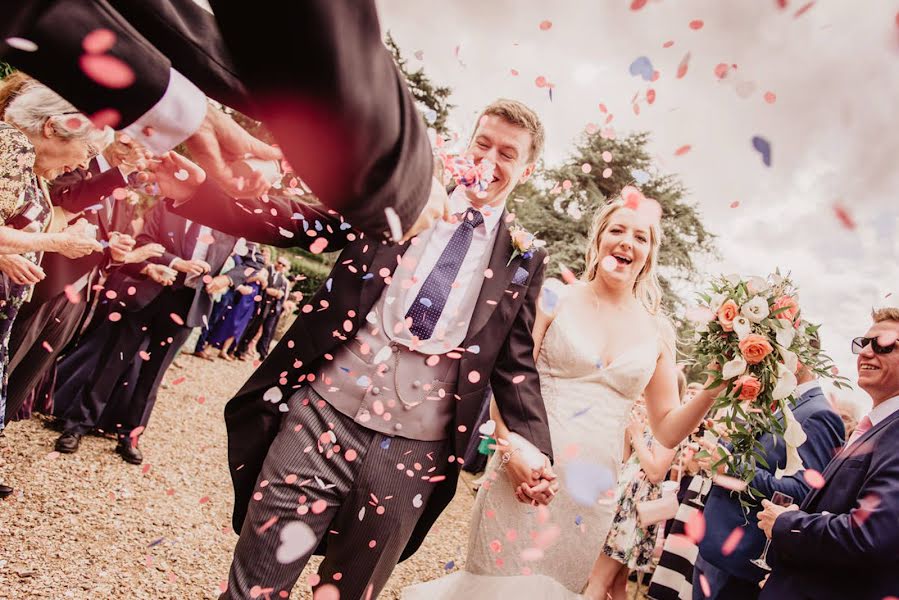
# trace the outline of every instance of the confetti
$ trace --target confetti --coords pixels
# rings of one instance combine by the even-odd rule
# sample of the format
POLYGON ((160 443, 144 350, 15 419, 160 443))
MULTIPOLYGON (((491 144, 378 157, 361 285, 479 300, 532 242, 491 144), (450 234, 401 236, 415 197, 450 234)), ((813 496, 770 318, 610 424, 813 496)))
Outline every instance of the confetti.
POLYGON ((108 55, 101 55, 85 54, 80 57, 79 64, 82 71, 91 79, 102 86, 114 89, 121 89, 131 86, 135 80, 135 74, 129 66, 118 58, 108 55))
POLYGON ((693 30, 699 30, 703 28, 704 26, 704 21, 699 19, 696 19, 689 22, 689 28, 693 30))
POLYGON ((730 203, 730 208, 735 209, 739 207, 740 206, 740 202, 738 201, 734 201, 730 203))
POLYGON ((323 237, 319 237, 311 243, 309 247, 309 251, 313 254, 321 254, 326 248, 328 244, 328 240, 323 237))
POLYGON ((766 91, 763 97, 765 102, 769 104, 773 104, 776 102, 776 98, 777 98, 775 93, 770 91, 766 91))
POLYGON ((682 156, 686 154, 691 150, 692 146, 688 144, 680 147, 675 151, 674 155, 677 156, 682 156))
POLYGON ((120 321, 122 317, 121 313, 117 312, 111 312, 108 317, 108 320, 112 322, 116 322, 120 321))
POLYGON ((539 25, 540 30, 545 31, 546 31, 552 28, 552 22, 548 20, 543 20, 539 25))
POLYGON ((632 0, 630 7, 630 10, 635 11, 639 11, 647 4, 648 0, 632 0))
POLYGON ((34 52, 38 50, 38 45, 32 41, 21 37, 10 37, 5 39, 6 44, 15 49, 25 52, 34 52))
POLYGON ((834 203, 833 210, 835 215, 843 227, 850 230, 854 230, 856 227, 855 221, 847 209, 839 203, 834 203))
POLYGON ((755 150, 759 152, 763 162, 766 166, 770 167, 772 162, 771 153, 771 147, 769 142, 764 138, 760 136, 754 136, 752 139, 752 145, 755 150))
POLYGON ((174 173, 174 178, 182 182, 187 180, 189 177, 189 173, 184 169, 180 169, 174 173))
POLYGON ((107 127, 116 128, 121 120, 121 114, 117 110, 110 108, 105 109, 101 109, 89 117, 94 126, 100 129, 107 127))
POLYGON ((602 269, 608 272, 612 272, 616 270, 618 263, 617 259, 610 255, 608 255, 602 259, 601 264, 602 269))
POLYGON ((72 304, 77 304, 81 302, 82 296, 70 283, 64 287, 64 292, 68 301, 72 304))
POLYGON ((702 512, 697 511, 689 518, 685 524, 685 533, 697 546, 703 538, 705 534, 706 523, 702 512))
POLYGON ((679 79, 683 78, 687 73, 691 56, 691 52, 687 52, 679 64, 677 71, 676 78, 679 79))
POLYGON ((85 52, 89 54, 102 54, 112 48, 116 41, 116 34, 109 29, 101 28, 92 31, 86 35, 82 41, 82 46, 85 52))
POLYGON ((793 14, 794 18, 798 18, 804 14, 814 6, 816 0, 812 0, 801 7, 793 14))
POLYGON ((810 487, 814 489, 820 489, 824 487, 825 483, 825 479, 821 473, 813 469, 806 469, 803 473, 803 477, 810 487))
POLYGON ((580 460, 572 460, 565 465, 563 471, 564 485, 573 500, 582 506, 594 506, 599 499, 616 484, 617 475, 607 468, 599 464, 580 460))
POLYGON ((184 326, 184 322, 183 318, 179 315, 175 313, 170 313, 170 319, 176 324, 180 326, 184 326))
POLYGON ((653 77, 654 71, 652 64, 649 58, 645 56, 640 56, 631 63, 629 67, 629 73, 633 76, 640 76, 646 81, 651 81, 653 77))
POLYGON ((300 521, 293 521, 284 525, 280 532, 280 537, 281 543, 276 552, 276 559, 279 563, 284 564, 292 563, 310 551, 316 543, 316 538, 315 534, 309 526, 300 521))

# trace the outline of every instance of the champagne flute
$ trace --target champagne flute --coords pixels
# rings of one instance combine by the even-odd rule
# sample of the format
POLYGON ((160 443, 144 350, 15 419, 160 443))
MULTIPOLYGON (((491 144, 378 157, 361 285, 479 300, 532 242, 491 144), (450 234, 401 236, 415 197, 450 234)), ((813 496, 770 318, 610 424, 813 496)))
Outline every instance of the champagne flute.
MULTIPOLYGON (((764 570, 768 571, 772 570, 766 561, 767 554, 771 543, 771 538, 767 538, 765 546, 762 555, 758 558, 750 561, 755 565, 764 570)), ((793 502, 793 497, 778 491, 772 495, 771 502, 776 505, 784 507, 789 507, 793 502)))

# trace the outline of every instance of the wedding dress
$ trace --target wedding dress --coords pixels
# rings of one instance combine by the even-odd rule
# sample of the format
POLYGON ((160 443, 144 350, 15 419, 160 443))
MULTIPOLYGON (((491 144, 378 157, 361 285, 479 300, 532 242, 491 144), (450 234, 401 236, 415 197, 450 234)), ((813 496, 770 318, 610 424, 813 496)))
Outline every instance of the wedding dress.
POLYGON ((615 512, 614 495, 623 453, 624 435, 632 408, 652 376, 661 347, 658 334, 651 339, 637 339, 632 346, 604 366, 601 359, 602 323, 598 323, 592 306, 566 300, 572 297, 572 287, 549 289, 559 296, 556 313, 545 335, 537 362, 542 394, 547 410, 555 459, 554 470, 560 478, 561 488, 548 506, 539 508, 517 502, 513 488, 502 469, 500 453, 495 453, 487 466, 488 478, 479 490, 471 526, 465 569, 445 577, 405 589, 403 600, 427 600, 469 598, 576 598, 585 586, 593 564, 602 549, 615 512))

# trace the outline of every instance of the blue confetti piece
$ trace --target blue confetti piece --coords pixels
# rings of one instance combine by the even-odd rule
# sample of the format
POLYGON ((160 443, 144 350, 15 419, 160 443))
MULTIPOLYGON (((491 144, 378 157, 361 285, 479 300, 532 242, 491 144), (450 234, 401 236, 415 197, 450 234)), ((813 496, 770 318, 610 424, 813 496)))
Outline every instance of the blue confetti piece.
POLYGON ((478 354, 480 353, 480 349, 479 345, 473 345, 469 347, 468 346, 467 351, 473 354, 478 354))
POLYGON ((303 222, 303 224, 304 232, 308 231, 309 227, 309 222, 304 219, 303 222))
POLYGON ((544 287, 542 290, 542 303, 544 312, 548 314, 553 314, 557 305, 559 298, 557 293, 548 287, 544 287))
POLYGON ((604 367, 603 362, 601 358, 597 358, 595 365, 595 366, 597 369, 601 369, 604 367))
POLYGON ((760 153, 763 162, 767 167, 771 167, 771 146, 767 139, 760 136, 754 136, 752 139, 753 148, 760 153))
POLYGON ((572 418, 576 418, 581 416, 587 413, 592 407, 593 406, 588 405, 588 406, 576 412, 572 415, 572 418))
POLYGON ((346 373, 349 373, 350 371, 350 369, 346 367, 341 367, 343 366, 339 367, 337 367, 341 370, 346 373))
POLYGON ((368 387, 371 383, 371 379, 367 376, 364 375, 359 377, 356 381, 357 385, 361 387, 368 387))
POLYGON ((640 56, 632 62, 629 68, 629 73, 633 76, 640 76, 646 81, 651 81, 654 73, 654 69, 649 58, 645 56, 640 56))
POLYGON ((154 547, 160 544, 164 541, 165 538, 159 538, 149 543, 147 547, 150 548, 154 547))
POLYGON ((579 514, 575 519, 575 524, 578 526, 580 526, 583 520, 581 516, 579 514))
POLYGON ((434 109, 430 109, 425 112, 423 116, 428 124, 434 124, 437 118, 437 113, 434 109))
POLYGON ((328 292, 331 292, 333 282, 333 278, 326 279, 325 286, 328 292))
POLYGON ((346 222, 342 222, 339 227, 340 230, 346 230, 351 228, 352 227, 350 223, 346 222))
POLYGON ((651 175, 647 172, 639 169, 632 169, 630 172, 636 183, 642 185, 649 181, 651 175))
POLYGON ((599 464, 582 460, 573 460, 565 465, 563 480, 570 497, 577 503, 583 506, 594 506, 598 499, 617 484, 617 473, 613 473, 609 468, 599 464))
POLYGON ((302 213, 294 212, 291 217, 292 220, 305 220, 305 216, 302 213))
POLYGON ((364 280, 372 279, 374 276, 374 274, 372 273, 367 273, 361 278, 364 280))
POLYGON ((320 232, 323 231, 324 228, 322 224, 319 220, 315 220, 315 229, 320 232))
POLYGON ((390 444, 390 440, 389 438, 385 438, 380 444, 381 449, 386 450, 389 448, 390 444))
POLYGON ((451 570, 456 567, 455 566, 455 561, 451 560, 444 565, 444 569, 447 571, 451 570))
POLYGON ((426 298, 421 298, 419 301, 421 304, 427 307, 431 307, 432 306, 432 302, 430 299, 426 298))

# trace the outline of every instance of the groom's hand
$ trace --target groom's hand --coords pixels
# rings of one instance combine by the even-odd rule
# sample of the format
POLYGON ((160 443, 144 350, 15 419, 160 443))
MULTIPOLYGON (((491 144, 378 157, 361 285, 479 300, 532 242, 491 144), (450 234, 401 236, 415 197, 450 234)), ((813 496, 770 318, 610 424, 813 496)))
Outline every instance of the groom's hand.
POLYGON ((557 476, 553 470, 548 457, 544 457, 545 462, 541 471, 537 472, 539 479, 535 486, 524 482, 520 485, 515 495, 524 497, 523 501, 535 504, 548 505, 553 499, 559 488, 559 484, 557 476))

